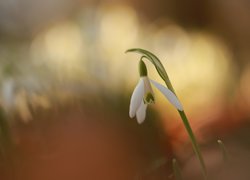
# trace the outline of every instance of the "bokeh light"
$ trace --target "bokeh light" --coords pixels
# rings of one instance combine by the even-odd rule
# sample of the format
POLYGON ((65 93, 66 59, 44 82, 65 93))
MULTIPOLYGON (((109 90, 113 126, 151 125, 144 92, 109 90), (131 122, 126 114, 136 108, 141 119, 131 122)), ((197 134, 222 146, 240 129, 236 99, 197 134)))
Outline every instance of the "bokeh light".
MULTIPOLYGON (((187 134, 175 108, 155 89, 156 103, 148 108, 146 122, 139 127, 134 119, 130 119, 128 115, 130 96, 139 79, 138 66, 140 55, 124 52, 130 48, 142 48, 151 51, 161 60, 184 107, 198 140, 205 152, 205 157, 211 160, 213 174, 218 165, 218 154, 214 144, 219 137, 228 139, 229 147, 238 152, 243 152, 248 156, 247 150, 250 145, 242 146, 250 136, 248 129, 249 125, 250 103, 249 26, 246 20, 250 14, 237 3, 238 11, 243 13, 234 19, 230 18, 231 6, 219 6, 215 3, 206 1, 205 5, 193 1, 180 7, 177 2, 144 2, 124 0, 115 2, 107 0, 97 1, 70 0, 36 1, 24 0, 24 2, 14 0, 0 2, 0 103, 7 125, 0 120, 0 155, 4 153, 3 133, 10 134, 14 149, 10 150, 10 156, 18 159, 13 162, 17 177, 35 179, 42 174, 43 179, 59 179, 50 169, 43 173, 36 169, 47 169, 42 165, 50 167, 53 157, 59 163, 57 171, 67 167, 74 161, 78 162, 66 174, 62 173, 62 178, 70 178, 74 177, 82 179, 100 179, 99 175, 106 179, 130 179, 140 172, 146 173, 151 162, 158 158, 167 157, 164 172, 148 173, 149 179, 164 179, 157 176, 172 177, 171 157, 177 158, 189 178, 195 176, 194 166, 190 166, 193 173, 188 171, 188 165, 194 163, 192 151, 187 134), (98 168, 100 174, 96 173, 94 167, 98 168), (106 159, 111 159, 105 167, 106 159), (88 159, 84 165, 84 158, 88 159), (29 171, 30 166, 35 169, 29 171), (5 126, 10 132, 4 130, 5 126), (24 172, 20 166, 24 166, 24 172)), ((150 62, 146 61, 149 77, 165 84, 150 62)), ((6 166, 0 156, 0 174, 10 174, 4 167, 10 167, 12 162, 6 166)))

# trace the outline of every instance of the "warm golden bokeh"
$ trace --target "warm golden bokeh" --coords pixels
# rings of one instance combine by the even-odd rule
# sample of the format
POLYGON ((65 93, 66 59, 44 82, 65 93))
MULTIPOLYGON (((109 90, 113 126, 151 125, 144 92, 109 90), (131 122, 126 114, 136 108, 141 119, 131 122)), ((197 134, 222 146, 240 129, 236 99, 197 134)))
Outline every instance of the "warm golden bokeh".
MULTIPOLYGON (((132 179, 138 171, 152 179, 173 178, 171 166, 171 158, 175 157, 179 160, 185 174, 192 179, 198 178, 195 162, 187 134, 175 108, 155 88, 156 104, 150 105, 145 123, 140 126, 136 124, 136 119, 129 119, 128 112, 131 94, 139 79, 138 66, 140 55, 124 52, 130 48, 142 48, 153 52, 162 62, 182 103, 204 152, 206 161, 213 175, 217 173, 214 169, 221 167, 220 154, 216 149, 216 140, 224 137, 231 153, 242 152, 248 157, 246 144, 249 137, 250 91, 249 37, 250 27, 248 21, 250 14, 243 6, 237 3, 222 4, 206 1, 202 4, 197 1, 191 0, 186 3, 167 1, 146 2, 136 1, 113 1, 107 0, 97 1, 71 0, 33 1, 27 0, 23 3, 14 0, 0 2, 0 104, 10 128, 14 149, 9 155, 18 158, 13 167, 18 176, 33 180, 42 174, 43 164, 51 165, 52 159, 40 160, 41 165, 33 167, 30 173, 26 170, 38 162, 40 155, 46 155, 47 151, 54 151, 65 154, 65 162, 61 156, 55 161, 56 173, 67 167, 67 163, 73 163, 72 158, 78 161, 71 170, 60 178, 72 178, 72 173, 79 177, 91 180, 103 175, 102 179, 132 179), (163 157, 167 157, 166 166, 155 172, 148 169, 151 162, 163 157), (124 165, 114 174, 119 162, 124 165), (103 168, 107 159, 112 159, 107 167, 103 168), (100 174, 93 173, 94 167, 98 168, 100 174), (26 167, 22 175, 21 165, 26 167), (69 149, 62 148, 64 143, 69 149), (22 160, 29 157, 27 163, 22 160), (46 151, 45 143, 49 144, 46 151), (84 157, 88 160, 83 164, 84 157), (87 157, 88 153, 94 158, 87 157), (235 16, 231 18, 231 11, 235 16), (40 146, 43 150, 35 148, 40 146), (130 168, 130 163, 135 163, 130 168), (110 177, 106 170, 111 173, 110 177), (81 169, 82 164, 85 168, 81 169)), ((151 63, 146 61, 149 77, 163 84, 164 83, 151 63)), ((45 168, 44 179, 57 179, 51 170, 45 168)), ((0 157, 0 180, 2 172, 9 173, 4 167, 5 161, 0 157)), ((0 124, 0 151, 3 149, 1 136, 6 131, 1 129, 4 124, 0 124)), ((216 178, 229 176, 224 174, 228 169, 224 168, 216 178)), ((244 157, 238 161, 245 165, 244 157)), ((237 168, 238 174, 242 170, 237 168)))

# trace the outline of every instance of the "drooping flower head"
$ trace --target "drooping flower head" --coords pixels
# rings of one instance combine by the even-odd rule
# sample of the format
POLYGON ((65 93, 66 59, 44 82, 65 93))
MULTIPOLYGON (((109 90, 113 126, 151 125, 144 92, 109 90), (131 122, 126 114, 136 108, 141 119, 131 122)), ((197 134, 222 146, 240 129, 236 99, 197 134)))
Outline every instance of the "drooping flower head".
POLYGON ((147 105, 154 103, 155 103, 155 98, 153 90, 151 84, 152 84, 168 99, 171 104, 179 110, 183 110, 182 106, 178 99, 175 95, 174 93, 164 86, 155 81, 148 78, 148 75, 146 66, 142 59, 141 59, 139 63, 139 71, 140 77, 139 81, 134 90, 131 97, 130 104, 129 115, 132 119, 135 115, 139 124, 140 124, 144 121, 146 117, 146 113, 147 105))

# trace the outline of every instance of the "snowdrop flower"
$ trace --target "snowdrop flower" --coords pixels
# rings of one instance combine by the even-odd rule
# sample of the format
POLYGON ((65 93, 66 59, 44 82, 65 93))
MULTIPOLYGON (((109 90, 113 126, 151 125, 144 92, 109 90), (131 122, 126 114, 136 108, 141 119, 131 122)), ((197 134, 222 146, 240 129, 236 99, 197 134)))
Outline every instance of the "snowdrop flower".
POLYGON ((153 84, 168 100, 174 107, 183 112, 183 108, 180 102, 174 93, 164 86, 155 81, 148 78, 147 73, 147 69, 145 63, 141 60, 140 59, 139 65, 140 79, 133 92, 131 98, 130 103, 129 114, 130 118, 132 118, 136 116, 137 122, 140 124, 145 120, 146 114, 147 105, 151 104, 155 102, 154 93, 151 84, 153 84))

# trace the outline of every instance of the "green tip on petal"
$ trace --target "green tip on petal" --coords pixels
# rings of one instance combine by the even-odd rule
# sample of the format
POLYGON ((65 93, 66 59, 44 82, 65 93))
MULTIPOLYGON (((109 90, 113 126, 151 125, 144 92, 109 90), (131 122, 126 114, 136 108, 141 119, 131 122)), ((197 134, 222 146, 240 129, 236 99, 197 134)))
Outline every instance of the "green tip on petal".
POLYGON ((147 75, 147 69, 145 64, 141 59, 139 62, 139 69, 140 77, 148 76, 147 75))
POLYGON ((145 104, 150 104, 155 102, 155 99, 152 93, 148 92, 150 93, 145 94, 144 99, 145 104))

